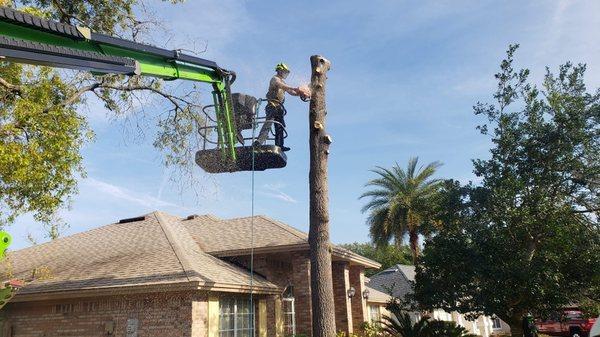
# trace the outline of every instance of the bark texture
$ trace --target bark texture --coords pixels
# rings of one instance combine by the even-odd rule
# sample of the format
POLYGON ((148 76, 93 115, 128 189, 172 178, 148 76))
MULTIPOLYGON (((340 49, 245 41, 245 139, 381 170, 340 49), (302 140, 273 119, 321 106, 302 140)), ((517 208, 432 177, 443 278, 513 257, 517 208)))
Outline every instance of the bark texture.
POLYGON ((507 323, 509 324, 511 332, 511 337, 523 337, 524 335, 523 325, 522 318, 523 315, 519 314, 514 314, 507 323))
POLYGON ((418 233, 414 230, 410 230, 409 233, 409 239, 412 257, 413 265, 417 266, 418 262, 418 259, 420 254, 420 250, 418 240, 418 233))
POLYGON ((336 333, 332 275, 331 262, 331 248, 329 235, 328 188, 328 168, 327 163, 331 138, 325 131, 326 104, 325 99, 327 73, 330 67, 330 62, 321 56, 315 55, 310 58, 312 71, 311 80, 312 96, 309 109, 310 161, 309 181, 310 189, 310 225, 309 236, 311 271, 312 327, 313 337, 335 337, 336 333))

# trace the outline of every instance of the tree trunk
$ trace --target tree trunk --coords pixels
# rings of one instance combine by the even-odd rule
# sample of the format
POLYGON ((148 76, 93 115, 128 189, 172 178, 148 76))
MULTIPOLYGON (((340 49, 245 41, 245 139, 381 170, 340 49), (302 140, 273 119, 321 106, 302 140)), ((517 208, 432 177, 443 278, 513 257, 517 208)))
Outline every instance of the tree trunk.
POLYGON ((335 337, 336 333, 331 260, 331 249, 329 235, 328 190, 327 162, 331 137, 325 133, 325 118, 326 114, 325 91, 325 85, 330 64, 329 60, 317 55, 310 57, 312 71, 311 82, 312 96, 309 109, 310 159, 309 184, 310 188, 310 223, 309 238, 311 269, 312 329, 312 337, 335 337))
POLYGON ((514 314, 507 323, 509 324, 510 328, 511 337, 524 337, 523 323, 523 319, 522 315, 518 314, 514 314))
POLYGON ((509 324, 511 331, 511 337, 522 337, 524 336, 524 332, 522 327, 522 323, 521 322, 517 324, 509 324))
POLYGON ((415 230, 410 230, 409 233, 409 239, 411 251, 412 255, 413 265, 417 265, 419 254, 419 249, 418 234, 415 230))

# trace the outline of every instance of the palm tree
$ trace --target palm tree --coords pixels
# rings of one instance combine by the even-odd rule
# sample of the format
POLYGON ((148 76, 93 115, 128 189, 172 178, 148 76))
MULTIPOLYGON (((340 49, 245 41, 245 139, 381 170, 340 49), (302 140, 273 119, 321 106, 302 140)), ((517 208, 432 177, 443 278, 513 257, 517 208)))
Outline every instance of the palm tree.
POLYGON ((390 316, 384 316, 381 322, 383 331, 393 337, 429 337, 428 321, 428 317, 422 317, 414 323, 410 315, 406 312, 396 311, 397 312, 392 312, 390 316))
POLYGON ((433 320, 429 322, 428 327, 430 337, 476 337, 476 335, 469 333, 465 327, 459 325, 452 321, 433 320))
POLYGON ((391 314, 384 316, 380 323, 383 332, 392 337, 477 337, 469 333, 466 328, 458 325, 452 321, 430 320, 429 316, 422 316, 417 320, 413 320, 411 316, 399 302, 393 301, 388 304, 387 308, 391 314))
POLYGON ((364 187, 374 187, 363 194, 359 198, 372 198, 362 209, 362 213, 369 212, 367 221, 370 227, 370 234, 375 244, 379 246, 387 244, 393 239, 397 245, 401 245, 405 234, 408 234, 414 265, 418 262, 419 250, 418 239, 420 234, 427 233, 424 227, 426 220, 426 216, 432 207, 432 201, 439 191, 441 180, 431 178, 442 164, 436 161, 417 169, 418 157, 414 157, 409 160, 406 171, 397 164, 390 169, 377 167, 371 171, 380 176, 368 182, 364 187))

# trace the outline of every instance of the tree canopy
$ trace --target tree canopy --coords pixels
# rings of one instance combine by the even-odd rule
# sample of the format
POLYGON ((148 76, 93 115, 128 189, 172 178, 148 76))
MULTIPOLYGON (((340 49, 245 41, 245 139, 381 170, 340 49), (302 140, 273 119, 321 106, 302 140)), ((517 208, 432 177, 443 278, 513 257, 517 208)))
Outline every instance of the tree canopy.
POLYGON ((585 65, 568 63, 560 66, 556 75, 547 69, 541 89, 530 83, 528 69, 514 70, 513 57, 518 45, 509 48, 497 77, 499 87, 494 95, 496 104, 477 103, 474 114, 486 117, 487 122, 479 127, 483 135, 490 135, 493 143, 490 160, 474 160, 475 174, 483 180, 479 186, 472 184, 461 186, 457 182, 448 185, 442 207, 449 210, 444 216, 442 229, 437 235, 426 242, 421 262, 417 269, 415 296, 421 305, 472 314, 496 315, 511 325, 513 335, 521 334, 521 318, 528 313, 543 316, 564 306, 576 303, 599 303, 600 247, 599 209, 600 155, 600 91, 589 93, 584 84, 585 65))
POLYGON ((369 269, 365 271, 365 276, 370 276, 382 270, 384 270, 398 264, 412 264, 412 254, 410 248, 404 245, 400 246, 392 245, 376 246, 370 243, 365 243, 353 242, 355 243, 343 244, 340 246, 358 254, 380 263, 382 265, 380 270, 373 270, 369 269))
MULTIPOLYGON (((46 223, 55 221, 57 209, 68 206, 71 197, 77 192, 78 177, 85 176, 81 153, 82 147, 93 139, 93 132, 88 125, 86 115, 80 108, 86 104, 86 94, 93 95, 102 102, 107 110, 117 117, 135 115, 157 124, 158 130, 154 143, 155 147, 164 153, 164 165, 182 169, 178 173, 187 173, 189 178, 193 166, 193 151, 200 142, 197 113, 200 108, 197 89, 192 85, 186 87, 187 92, 165 84, 162 80, 137 76, 96 75, 85 72, 52 69, 47 67, 22 65, 0 60, 0 226, 13 222, 18 215, 31 212, 36 220, 46 223), (158 101, 151 105, 161 110, 156 116, 149 117, 141 114, 140 102, 150 101, 155 97, 158 101)), ((149 36, 149 31, 157 27, 157 20, 145 10, 143 3, 137 0, 95 0, 91 1, 75 0, 24 0, 18 1, 0 0, 0 5, 9 6, 34 14, 66 23, 89 27, 96 31, 142 42, 149 36)), ((174 4, 182 1, 174 0, 164 0, 174 4)))

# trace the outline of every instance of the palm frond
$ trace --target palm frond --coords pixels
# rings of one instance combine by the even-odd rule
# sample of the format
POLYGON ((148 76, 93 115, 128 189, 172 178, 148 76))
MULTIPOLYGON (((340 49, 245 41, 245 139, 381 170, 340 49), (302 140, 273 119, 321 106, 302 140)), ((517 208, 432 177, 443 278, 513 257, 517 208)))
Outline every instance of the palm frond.
POLYGON ((421 182, 425 181, 432 176, 436 172, 438 168, 442 166, 442 162, 436 161, 429 164, 424 168, 421 169, 416 177, 414 177, 415 180, 421 182))
POLYGON ((383 208, 389 202, 387 199, 383 198, 374 198, 362 207, 361 210, 362 213, 365 213, 371 210, 376 209, 383 208))
POLYGON ((409 179, 413 179, 415 174, 416 169, 418 162, 418 157, 412 157, 411 159, 410 157, 407 167, 406 175, 409 179))

